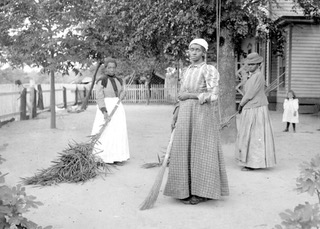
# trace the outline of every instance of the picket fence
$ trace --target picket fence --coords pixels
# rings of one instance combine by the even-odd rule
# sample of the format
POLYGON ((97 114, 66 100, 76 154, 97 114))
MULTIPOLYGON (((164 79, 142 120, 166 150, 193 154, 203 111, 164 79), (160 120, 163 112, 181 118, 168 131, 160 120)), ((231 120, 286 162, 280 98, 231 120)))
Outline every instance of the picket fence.
MULTIPOLYGON (((176 102, 177 100, 177 87, 173 87, 167 88, 163 85, 162 84, 156 85, 158 84, 151 85, 148 89, 148 86, 139 84, 141 85, 133 85, 125 86, 126 95, 122 103, 132 104, 139 103, 143 103, 150 104, 148 103, 157 104, 171 104, 176 102)), ((95 103, 95 98, 96 100, 95 93, 96 95, 95 90, 93 90, 89 103, 95 103)))
MULTIPOLYGON (((12 119, 13 118, 16 120, 20 120, 20 92, 17 86, 12 84, 0 84, 0 122, 12 119)), ((76 98, 75 93, 77 86, 76 84, 55 84, 55 99, 57 107, 64 105, 63 88, 66 88, 66 96, 68 105, 74 104, 76 98)), ((50 93, 51 89, 49 84, 41 84, 43 99, 43 109, 46 110, 50 107, 50 93)), ((31 111, 30 97, 30 88, 28 85, 24 85, 27 91, 26 99, 27 103, 27 113, 29 116, 31 111)), ((35 85, 35 89, 37 89, 37 85, 35 85)))
MULTIPOLYGON (((162 85, 151 85, 149 88, 145 85, 131 85, 126 87, 126 96, 122 103, 135 104, 141 103, 150 104, 171 104, 176 102, 177 94, 177 87, 166 88, 162 85)), ((0 122, 9 120, 13 118, 16 120, 20 120, 20 93, 18 87, 12 84, 0 84, 0 122)), ((88 85, 74 84, 55 84, 55 96, 56 106, 60 107, 64 105, 64 99, 66 99, 67 105, 76 105, 82 102, 88 90, 88 85), (64 92, 66 98, 64 98, 64 92)), ((50 84, 41 84, 43 99, 44 110, 49 109, 50 107, 50 84)), ((89 104, 95 104, 96 102, 95 90, 93 90, 89 100, 89 104)), ((30 101, 30 88, 25 85, 27 90, 27 105, 29 107, 28 101, 30 101)), ((28 115, 31 111, 27 109, 27 113, 28 115)))

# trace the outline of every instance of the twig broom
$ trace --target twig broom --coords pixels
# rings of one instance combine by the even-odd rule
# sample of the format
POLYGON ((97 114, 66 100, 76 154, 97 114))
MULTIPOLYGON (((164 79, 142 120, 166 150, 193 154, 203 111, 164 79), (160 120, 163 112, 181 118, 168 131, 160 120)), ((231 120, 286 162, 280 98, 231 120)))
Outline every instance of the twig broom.
MULTIPOLYGON (((155 181, 148 195, 140 207, 140 210, 146 210, 152 208, 158 197, 162 182, 165 171, 167 166, 168 158, 169 158, 173 140, 174 134, 175 129, 174 128, 171 134, 171 135, 169 144, 168 144, 165 156, 162 162, 162 164, 155 181)), ((220 130, 221 130, 229 125, 231 120, 239 113, 237 112, 232 115, 226 118, 220 125, 220 130)))
POLYGON ((169 157, 172 145, 175 129, 173 129, 168 146, 167 147, 166 153, 159 172, 153 185, 148 195, 140 207, 140 210, 144 210, 152 208, 158 197, 164 174, 167 166, 167 162, 169 157))
MULTIPOLYGON (((98 141, 108 124, 111 120, 119 105, 121 101, 125 98, 126 92, 125 90, 120 97, 119 97, 117 102, 115 106, 111 112, 109 116, 110 119, 105 122, 101 127, 98 133, 90 136, 91 139, 94 144, 98 141)), ((126 86, 130 86, 131 85, 133 81, 134 75, 129 79, 128 85, 126 86)))

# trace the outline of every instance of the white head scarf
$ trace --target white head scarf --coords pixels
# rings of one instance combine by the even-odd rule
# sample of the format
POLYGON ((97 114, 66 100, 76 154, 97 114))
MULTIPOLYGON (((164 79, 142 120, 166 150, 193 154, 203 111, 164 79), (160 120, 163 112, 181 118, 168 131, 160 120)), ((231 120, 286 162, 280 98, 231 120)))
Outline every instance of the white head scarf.
POLYGON ((208 44, 204 39, 200 38, 195 38, 197 39, 192 40, 189 45, 189 47, 193 44, 197 44, 201 46, 207 51, 208 49, 208 44))

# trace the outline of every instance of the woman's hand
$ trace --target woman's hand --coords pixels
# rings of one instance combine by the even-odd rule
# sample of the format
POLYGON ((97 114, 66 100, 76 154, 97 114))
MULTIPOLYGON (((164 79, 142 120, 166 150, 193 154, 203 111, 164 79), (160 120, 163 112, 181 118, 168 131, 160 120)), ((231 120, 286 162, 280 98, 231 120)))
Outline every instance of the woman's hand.
POLYGON ((108 113, 109 112, 105 112, 103 113, 104 117, 104 118, 106 122, 110 122, 111 119, 108 113))
POLYGON ((180 93, 178 96, 178 98, 180 101, 184 101, 190 99, 198 99, 197 94, 193 93, 182 92, 184 93, 180 93))

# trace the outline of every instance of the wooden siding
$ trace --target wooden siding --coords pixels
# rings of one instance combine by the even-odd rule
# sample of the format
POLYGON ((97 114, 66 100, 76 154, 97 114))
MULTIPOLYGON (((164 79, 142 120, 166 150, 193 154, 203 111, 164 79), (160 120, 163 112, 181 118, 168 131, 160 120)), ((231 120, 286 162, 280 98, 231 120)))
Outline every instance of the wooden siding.
POLYGON ((292 29, 292 54, 291 77, 291 89, 295 91, 298 97, 305 97, 320 98, 320 25, 295 25, 292 29))

